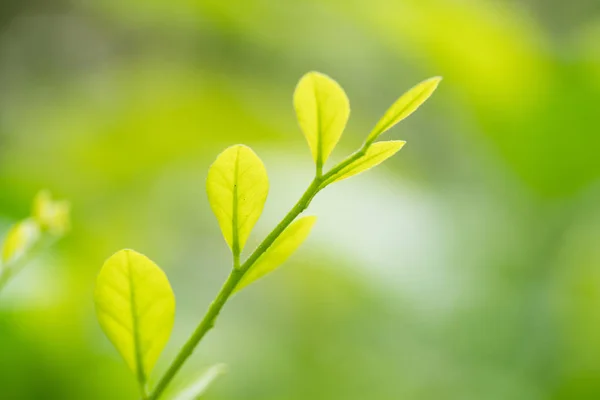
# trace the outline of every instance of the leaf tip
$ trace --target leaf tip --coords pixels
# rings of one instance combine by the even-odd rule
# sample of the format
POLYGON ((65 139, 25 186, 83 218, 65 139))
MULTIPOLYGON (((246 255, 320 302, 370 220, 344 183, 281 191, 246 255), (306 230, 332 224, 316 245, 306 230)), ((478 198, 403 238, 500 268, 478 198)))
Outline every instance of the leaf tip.
POLYGON ((395 151, 399 151, 401 149, 406 145, 406 141, 402 140, 393 140, 388 142, 394 144, 393 149, 394 147, 395 151))
POLYGON ((425 83, 431 84, 432 86, 432 92, 437 89, 437 88, 443 79, 443 77, 441 76, 435 76, 426 80, 425 83))
POLYGON ((141 255, 141 254, 134 250, 129 248, 126 248, 119 250, 114 253, 110 256, 108 257, 107 261, 116 257, 122 256, 139 255, 137 254, 141 255))
POLYGON ((314 70, 313 70, 304 74, 301 79, 308 78, 321 78, 332 79, 327 74, 314 70))
POLYGON ((235 144, 229 147, 232 149, 240 150, 244 149, 250 150, 252 151, 250 147, 244 144, 238 143, 240 144, 235 144))
POLYGON ((231 145, 221 152, 217 157, 218 158, 221 156, 230 152, 235 152, 237 153, 243 150, 246 151, 246 150, 251 152, 254 153, 254 151, 248 146, 244 144, 238 143, 239 144, 235 144, 231 145))

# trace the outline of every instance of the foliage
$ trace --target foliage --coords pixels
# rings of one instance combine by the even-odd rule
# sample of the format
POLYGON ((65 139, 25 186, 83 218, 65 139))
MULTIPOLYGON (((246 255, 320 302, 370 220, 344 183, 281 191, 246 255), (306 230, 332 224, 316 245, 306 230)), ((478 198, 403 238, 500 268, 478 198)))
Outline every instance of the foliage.
POLYGON ((0 256, 0 291, 13 276, 18 273, 35 253, 39 249, 59 239, 67 233, 70 227, 69 216, 69 203, 65 201, 57 201, 53 200, 50 193, 45 190, 39 192, 34 198, 31 216, 14 224, 7 233, 4 239, 0 256))
POLYGON ((123 357, 143 388, 162 350, 169 338, 173 326, 175 313, 175 298, 169 283, 162 270, 146 257, 132 250, 121 250, 106 261, 97 280, 95 298, 98 319, 104 331, 123 357))
POLYGON ((100 323, 104 331, 137 377, 142 399, 157 400, 206 333, 213 327, 221 310, 231 295, 276 269, 297 249, 308 236, 316 220, 313 216, 297 217, 306 210, 314 197, 330 184, 368 170, 393 155, 405 144, 401 141, 373 143, 379 136, 416 110, 436 89, 441 78, 433 78, 421 83, 399 98, 377 124, 360 149, 324 173, 323 167, 340 139, 350 112, 348 99, 342 89, 334 80, 323 74, 312 71, 301 78, 294 95, 294 104, 300 126, 308 142, 316 167, 315 177, 298 202, 242 264, 240 254, 254 226, 261 214, 268 194, 269 184, 266 170, 260 158, 247 146, 235 145, 224 150, 210 167, 206 184, 209 201, 233 257, 232 269, 228 278, 197 328, 153 390, 147 391, 148 377, 170 334, 175 314, 175 301, 169 282, 160 268, 146 257, 131 250, 122 250, 108 259, 102 268, 96 283, 95 301, 100 323))

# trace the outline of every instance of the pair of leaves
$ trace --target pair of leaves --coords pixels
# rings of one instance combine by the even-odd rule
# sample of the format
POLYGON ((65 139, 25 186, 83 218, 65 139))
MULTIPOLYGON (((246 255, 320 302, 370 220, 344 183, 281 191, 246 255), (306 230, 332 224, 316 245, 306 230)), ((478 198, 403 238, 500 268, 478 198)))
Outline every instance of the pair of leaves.
MULTIPOLYGON (((210 167, 207 179, 207 192, 210 205, 217 219, 224 237, 235 258, 238 258, 254 226, 262 213, 269 189, 269 184, 266 170, 261 160, 249 147, 242 145, 234 145, 221 153, 210 167)), ((316 219, 315 217, 305 217, 296 221, 288 227, 247 272, 238 286, 238 290, 270 272, 283 263, 300 245, 307 237, 316 219)))
POLYGON ((169 338, 173 327, 175 311, 175 298, 167 277, 159 267, 145 256, 132 250, 121 250, 109 258, 103 266, 98 276, 94 296, 98 321, 106 335, 117 349, 137 378, 139 384, 143 388, 158 358, 169 338))
MULTIPOLYGON (((103 330, 137 378, 139 384, 143 388, 170 336, 174 324, 175 308, 175 298, 167 277, 161 269, 147 257, 132 250, 125 249, 116 253, 105 262, 97 278, 94 297, 98 320, 103 330)), ((247 273, 236 289, 239 290, 274 269, 288 257, 308 235, 316 219, 315 217, 303 217, 291 224, 247 273)), ((195 399, 203 393, 207 386, 223 372, 223 366, 215 366, 183 392, 178 395, 177 400, 195 399)))
MULTIPOLYGON (((269 189, 267 172, 260 158, 247 146, 235 145, 222 152, 210 167, 207 182, 207 191, 210 204, 219 224, 224 237, 233 254, 236 266, 244 246, 254 226, 262 213, 269 189)), ((294 94, 294 103, 299 123, 308 143, 316 165, 320 171, 340 139, 350 115, 349 100, 339 84, 324 74, 312 72, 302 76, 294 94)), ((432 78, 415 86, 398 99, 390 108, 368 136, 365 154, 348 165, 329 178, 327 184, 345 179, 374 167, 393 155, 403 147, 405 141, 389 141, 372 144, 380 135, 411 114, 431 95, 440 82, 440 78, 432 78)), ((299 220, 298 225, 290 226, 260 258, 240 283, 238 290, 274 269, 289 257, 306 238, 314 220, 299 220)))
MULTIPOLYGON (((326 75, 316 72, 310 72, 302 77, 296 88, 294 96, 294 106, 301 129, 308 143, 318 169, 320 170, 339 141, 346 125, 350 112, 349 101, 344 91, 339 84, 326 75)), ((398 99, 387 111, 367 137, 367 151, 365 155, 338 173, 336 178, 329 182, 335 182, 372 168, 390 157, 402 147, 405 142, 382 142, 377 146, 370 146, 379 136, 410 115, 420 107, 433 93, 441 80, 438 76, 420 83, 409 90, 398 99)))
POLYGON ((33 203, 31 216, 13 225, 8 232, 3 243, 0 258, 3 265, 11 264, 25 256, 40 239, 43 232, 47 232, 54 236, 61 236, 69 229, 69 203, 65 201, 53 201, 50 192, 44 190, 39 192, 35 197, 33 203))
MULTIPOLYGON (((167 277, 159 267, 146 257, 131 250, 121 250, 106 261, 98 277, 95 293, 95 301, 98 319, 104 331, 136 376, 143 391, 148 378, 172 331, 175 312, 175 298, 167 277)), ((216 216, 224 237, 234 256, 234 266, 238 268, 240 255, 254 226, 262 213, 269 189, 267 172, 260 158, 248 147, 236 144, 222 152, 210 167, 207 179, 207 191, 210 205, 216 216)), ((349 102, 342 88, 326 75, 312 72, 301 79, 294 95, 294 103, 300 125, 307 140, 319 173, 338 142, 345 128, 350 112, 349 102)), ((417 85, 397 100, 376 125, 367 138, 362 155, 329 177, 326 184, 342 180, 374 167, 400 150, 405 142, 395 141, 373 143, 380 135, 411 114, 431 95, 439 83, 440 78, 433 78, 417 85)), ((316 221, 316 217, 303 217, 291 223, 260 256, 242 278, 235 289, 239 290, 272 271, 285 261, 307 237, 316 221)), ((68 225, 68 204, 53 202, 48 194, 44 192, 35 199, 34 218, 42 229, 63 233, 68 225)), ((11 259, 24 249, 34 235, 30 225, 24 223, 14 228, 2 251, 2 261, 11 259)), ((189 400, 197 398, 220 373, 218 369, 213 369, 183 393, 176 400, 189 400)))
MULTIPOLYGON (((94 296, 98 319, 103 330, 136 376, 141 387, 144 387, 151 372, 170 335, 173 325, 175 310, 175 298, 167 278, 163 271, 148 258, 132 250, 121 250, 108 259, 103 266, 98 277, 94 296)), ((207 190, 210 204, 216 216, 226 241, 234 254, 239 255, 263 209, 268 192, 268 178, 263 163, 249 147, 237 145, 229 148, 219 155, 209 170, 207 181, 207 190)), ((292 223, 257 261, 244 277, 235 290, 240 289, 273 270, 292 254, 308 235, 315 221, 315 217, 303 217, 292 223)), ((203 386, 199 383, 189 390, 195 393, 203 386)))

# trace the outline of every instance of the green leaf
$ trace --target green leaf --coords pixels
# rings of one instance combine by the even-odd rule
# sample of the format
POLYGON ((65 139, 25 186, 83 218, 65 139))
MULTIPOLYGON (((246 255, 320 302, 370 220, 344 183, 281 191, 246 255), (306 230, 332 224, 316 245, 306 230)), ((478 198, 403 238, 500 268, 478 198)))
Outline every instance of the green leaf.
POLYGON ((359 158, 341 170, 330 179, 329 183, 340 181, 370 169, 378 165, 393 155, 403 147, 406 142, 404 141, 386 141, 374 143, 370 146, 364 156, 359 158))
POLYGON ((142 390, 158 358, 169 338, 174 323, 175 307, 175 298, 168 280, 163 271, 147 257, 132 250, 121 250, 109 258, 103 266, 98 276, 94 296, 98 320, 104 332, 120 353, 136 376, 142 390))
POLYGON ((32 219, 26 219, 17 223, 11 227, 6 236, 2 247, 1 260, 4 265, 11 263, 24 256, 25 253, 32 248, 32 247, 40 237, 40 229, 38 224, 32 219))
POLYGON ((383 133, 391 128, 395 125, 409 116, 421 106, 431 95, 435 90, 442 79, 441 77, 433 77, 418 84, 409 90, 404 94, 389 108, 381 119, 376 125, 367 138, 367 142, 372 142, 383 133))
POLYGON ((350 114, 350 108, 348 99, 345 93, 338 83, 326 75, 316 72, 310 72, 303 76, 297 85, 294 95, 294 104, 300 126, 310 147, 317 168, 321 169, 340 139, 350 114))
POLYGON ((307 238, 316 221, 316 216, 305 216, 292 223, 273 243, 260 257, 252 267, 245 274, 236 287, 236 292, 260 278, 273 271, 289 258, 307 238))
POLYGON ((211 367, 206 371, 188 387, 176 395, 172 400, 198 400, 214 382, 218 378, 226 372, 226 367, 222 364, 218 364, 211 367))
POLYGON ((249 147, 242 145, 235 145, 223 151, 209 169, 207 181, 207 193, 211 207, 218 221, 224 237, 235 257, 239 257, 251 231, 261 214, 268 194, 269 184, 266 170, 261 160, 249 147))

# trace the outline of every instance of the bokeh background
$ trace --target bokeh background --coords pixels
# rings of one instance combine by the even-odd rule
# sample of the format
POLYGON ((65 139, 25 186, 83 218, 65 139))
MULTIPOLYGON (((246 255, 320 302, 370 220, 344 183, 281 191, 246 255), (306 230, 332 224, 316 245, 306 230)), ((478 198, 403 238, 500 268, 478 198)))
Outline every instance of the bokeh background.
POLYGON ((196 325, 229 270, 230 256, 207 202, 204 183, 208 166, 222 149, 234 143, 248 143, 263 159, 270 174, 271 190, 266 209, 248 244, 251 249, 281 218, 309 183, 313 169, 309 150, 297 126, 291 100, 296 81, 307 71, 316 70, 332 75, 347 90, 353 110, 349 126, 332 159, 339 160, 357 147, 388 106, 406 89, 428 76, 443 75, 445 80, 429 102, 385 137, 408 140, 407 146, 384 166, 326 189, 308 210, 320 217, 310 238, 284 267, 235 297, 172 388, 180 387, 215 362, 226 362, 229 372, 208 391, 206 400, 506 400, 600 399, 600 3, 596 0, 319 0, 297 1, 251 0, 229 2, 218 0, 1 0, 0 9, 0 232, 29 213, 31 197, 42 187, 73 203, 72 234, 30 265, 0 294, 0 399, 114 400, 138 398, 135 381, 96 323, 92 300, 94 279, 105 258, 123 247, 133 248, 153 258, 168 273, 179 302, 174 332, 155 372, 155 380, 196 325))

